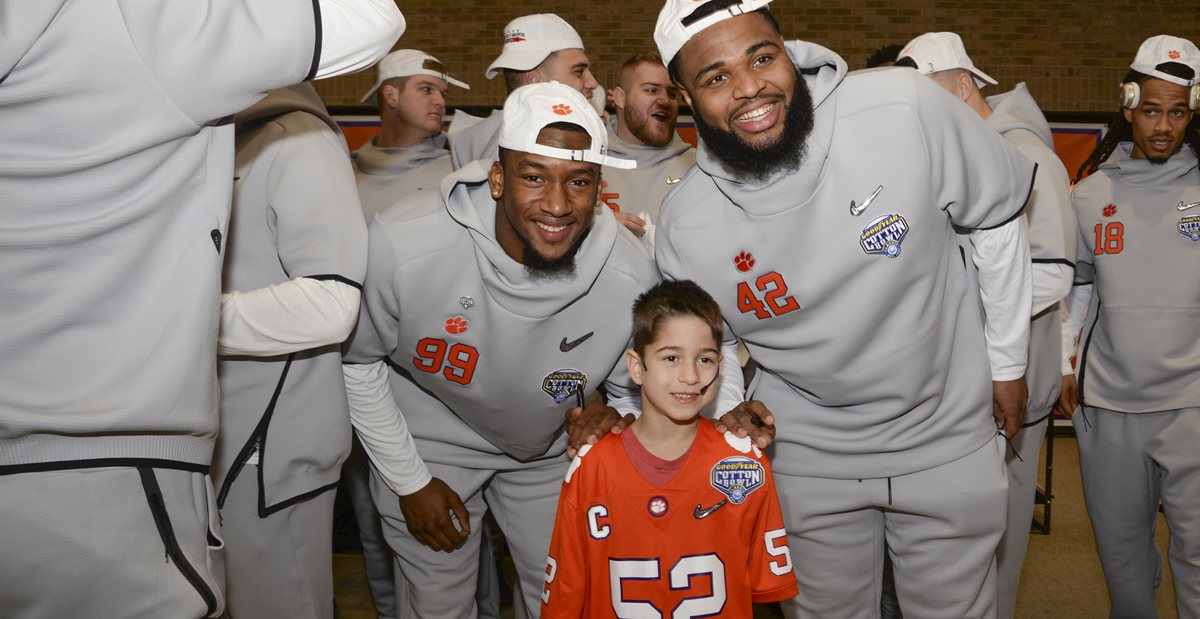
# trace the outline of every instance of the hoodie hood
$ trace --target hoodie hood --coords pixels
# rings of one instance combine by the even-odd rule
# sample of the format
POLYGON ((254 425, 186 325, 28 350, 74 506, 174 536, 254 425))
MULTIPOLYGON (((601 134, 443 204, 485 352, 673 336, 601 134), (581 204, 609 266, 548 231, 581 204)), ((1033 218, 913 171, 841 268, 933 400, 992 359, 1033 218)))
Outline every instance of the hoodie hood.
POLYGON ((1031 132, 1048 147, 1054 149, 1054 144, 1050 127, 1038 105, 1027 89, 1026 84, 1022 82, 1009 92, 987 97, 985 102, 992 110, 992 115, 987 119, 987 124, 1002 134, 1021 129, 1031 132))
POLYGON ((235 116, 236 124, 241 127, 296 111, 306 112, 321 119, 340 136, 341 130, 329 114, 319 96, 310 83, 306 82, 271 91, 266 97, 235 116))
POLYGON ((1164 187, 1187 175, 1195 173, 1200 163, 1195 152, 1190 145, 1185 144, 1180 151, 1161 164, 1156 164, 1144 159, 1135 159, 1131 157, 1133 146, 1132 142, 1120 142, 1112 153, 1098 168, 1118 178, 1128 185, 1143 187, 1164 187))
POLYGON ((615 157, 637 161, 638 168, 652 167, 679 156, 691 148, 689 144, 680 138, 677 132, 672 132, 672 139, 667 145, 660 147, 629 143, 620 138, 617 131, 617 123, 616 114, 608 121, 608 148, 609 154, 615 157))
POLYGON ((0 82, 2 82, 44 33, 61 9, 66 4, 66 0, 44 0, 28 1, 16 0, 11 2, 5 2, 0 13, 3 17, 0 21, 0 82))
POLYGON ((374 136, 356 151, 352 155, 356 168, 364 174, 384 176, 394 176, 404 174, 429 162, 449 155, 446 134, 441 133, 415 145, 404 147, 378 147, 379 135, 374 136))
POLYGON ((575 256, 575 274, 545 279, 533 276, 523 264, 511 258, 497 242, 495 233, 496 201, 491 197, 487 177, 488 169, 482 161, 473 161, 444 179, 441 190, 450 217, 467 229, 472 239, 478 267, 488 294, 507 311, 530 318, 544 318, 555 314, 585 295, 597 280, 615 244, 618 224, 609 208, 591 209, 596 212, 590 231, 575 256))
POLYGON ((798 170, 783 170, 763 182, 744 182, 733 177, 707 149, 701 139, 697 151, 697 165, 714 180, 721 192, 733 202, 754 215, 768 215, 792 208, 798 196, 811 195, 804 187, 813 187, 820 178, 832 139, 837 109, 835 91, 848 72, 847 63, 834 52, 820 45, 799 41, 785 42, 786 51, 808 86, 814 105, 814 128, 807 141, 805 157, 798 170))

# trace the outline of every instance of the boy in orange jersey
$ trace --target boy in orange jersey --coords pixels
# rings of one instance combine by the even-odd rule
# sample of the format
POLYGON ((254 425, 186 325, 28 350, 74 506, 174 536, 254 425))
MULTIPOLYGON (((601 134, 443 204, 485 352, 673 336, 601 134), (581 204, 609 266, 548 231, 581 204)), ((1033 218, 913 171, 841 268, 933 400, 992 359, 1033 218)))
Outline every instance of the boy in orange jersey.
POLYGON ((639 296, 633 307, 633 348, 625 353, 630 375, 641 387, 643 413, 628 430, 581 448, 564 479, 547 566, 541 618, 546 619, 614 617, 752 617, 752 605, 795 597, 797 589, 778 500, 766 458, 750 439, 720 433, 699 413, 715 396, 723 328, 719 305, 703 290, 691 281, 667 281, 639 296))

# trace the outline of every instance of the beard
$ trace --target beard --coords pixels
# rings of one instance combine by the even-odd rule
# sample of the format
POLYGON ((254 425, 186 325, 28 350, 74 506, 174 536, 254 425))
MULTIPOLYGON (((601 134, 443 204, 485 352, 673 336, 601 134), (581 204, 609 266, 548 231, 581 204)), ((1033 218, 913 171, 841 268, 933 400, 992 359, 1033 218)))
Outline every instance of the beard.
MULTIPOLYGON (((658 122, 651 119, 651 114, 655 113, 655 110, 648 110, 646 114, 633 114, 629 108, 624 108, 622 115, 622 119, 631 134, 647 146, 662 148, 672 141, 675 125, 674 119, 667 125, 662 133, 658 133, 653 130, 659 126, 658 122)), ((669 115, 669 111, 663 109, 663 112, 669 115)))
POLYGON ((521 263, 534 281, 547 281, 561 279, 570 279, 575 275, 576 269, 575 257, 584 241, 590 233, 590 226, 571 246, 564 254, 556 259, 548 259, 538 253, 526 237, 520 236, 523 246, 521 263))
POLYGON ((797 69, 795 85, 783 121, 783 133, 777 141, 760 146, 752 145, 734 132, 721 129, 707 123, 697 109, 694 115, 694 121, 701 140, 722 166, 737 179, 764 182, 780 171, 795 171, 804 161, 807 139, 814 126, 814 116, 812 96, 802 75, 797 69))

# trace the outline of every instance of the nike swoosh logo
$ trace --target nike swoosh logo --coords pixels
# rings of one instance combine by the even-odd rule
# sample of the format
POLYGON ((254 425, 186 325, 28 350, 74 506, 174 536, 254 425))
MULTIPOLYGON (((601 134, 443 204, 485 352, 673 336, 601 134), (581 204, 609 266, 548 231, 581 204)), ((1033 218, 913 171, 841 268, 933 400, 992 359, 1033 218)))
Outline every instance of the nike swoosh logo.
POLYGON ((1181 200, 1177 206, 1177 211, 1182 211, 1190 209, 1195 207, 1200 206, 1200 202, 1186 203, 1181 200))
POLYGON ((572 341, 568 342, 566 337, 563 338, 559 345, 560 352, 568 352, 572 350, 594 335, 594 331, 586 334, 572 341))
POLYGON ((697 519, 702 519, 706 518, 727 504, 729 500, 725 499, 707 508, 702 508, 701 504, 697 504, 694 510, 694 517, 697 519))
POLYGON ((856 205, 855 201, 851 200, 850 212, 853 216, 857 216, 866 210, 883 188, 881 184, 877 189, 864 200, 861 205, 856 205))
POLYGON ((680 183, 681 178, 669 177, 667 177, 665 182, 669 185, 673 185, 678 183, 679 181, 680 183))

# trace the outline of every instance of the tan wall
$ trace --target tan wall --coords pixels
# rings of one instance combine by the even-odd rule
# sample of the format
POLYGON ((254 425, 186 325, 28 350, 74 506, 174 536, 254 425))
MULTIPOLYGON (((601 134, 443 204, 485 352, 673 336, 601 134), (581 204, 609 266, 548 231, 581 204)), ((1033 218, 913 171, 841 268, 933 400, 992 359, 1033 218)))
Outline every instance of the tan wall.
MULTIPOLYGON (((1162 0, 1158 2, 1037 0, 900 2, 880 0, 776 0, 770 7, 782 23, 784 36, 817 42, 841 54, 853 69, 863 68, 867 57, 883 43, 903 43, 922 32, 944 30, 959 32, 977 66, 997 79, 1004 90, 1025 80, 1045 111, 1114 111, 1116 87, 1142 39, 1161 32, 1200 40, 1200 7, 1195 0, 1162 0)), ((654 49, 652 33, 661 0, 603 0, 548 3, 525 0, 404 0, 400 4, 409 25, 397 48, 419 48, 436 55, 452 71, 472 85, 471 92, 452 89, 450 105, 501 105, 505 94, 502 77, 486 81, 482 74, 501 49, 503 25, 515 16, 552 10, 574 25, 583 38, 600 82, 611 87, 615 71, 626 58, 641 50, 654 49)), ((354 105, 374 80, 374 70, 317 83, 317 87, 328 105, 354 105)))

